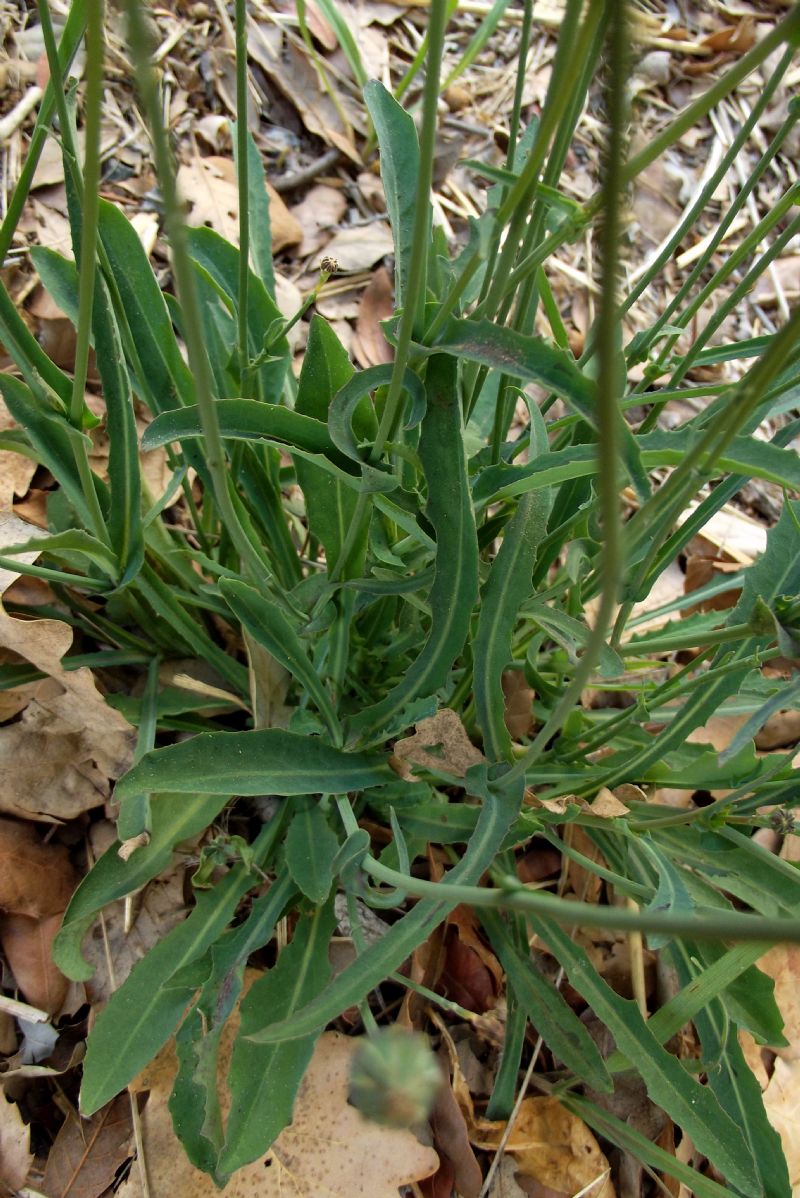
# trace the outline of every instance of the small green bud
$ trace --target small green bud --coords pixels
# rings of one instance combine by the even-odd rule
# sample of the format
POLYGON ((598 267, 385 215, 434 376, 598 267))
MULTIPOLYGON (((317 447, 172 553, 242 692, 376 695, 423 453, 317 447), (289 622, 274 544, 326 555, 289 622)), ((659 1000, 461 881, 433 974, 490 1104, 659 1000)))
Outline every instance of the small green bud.
POLYGON ((426 1119, 430 1113, 442 1083, 442 1075, 437 1061, 424 1036, 396 1027, 391 1027, 363 1040, 352 1061, 349 1100, 364 1116, 376 1122, 393 1127, 406 1128, 426 1119))

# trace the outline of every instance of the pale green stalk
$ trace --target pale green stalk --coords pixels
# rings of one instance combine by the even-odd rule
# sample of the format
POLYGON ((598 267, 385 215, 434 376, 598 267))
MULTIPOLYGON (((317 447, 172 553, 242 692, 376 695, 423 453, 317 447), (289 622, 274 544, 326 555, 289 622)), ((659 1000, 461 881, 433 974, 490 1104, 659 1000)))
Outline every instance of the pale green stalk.
POLYGON ((616 402, 621 390, 620 351, 621 329, 618 312, 619 245, 622 221, 624 153, 627 115, 626 86, 628 55, 628 26, 626 4, 621 2, 612 12, 608 30, 609 81, 606 94, 609 126, 606 168, 602 187, 604 220, 599 242, 602 265, 600 309, 598 314, 599 364, 597 399, 599 473, 597 483, 599 513, 603 530, 603 585, 593 628, 572 679, 550 716, 522 757, 513 766, 506 777, 510 783, 526 773, 572 709, 599 658, 613 614, 622 574, 622 557, 618 483, 620 413, 616 402))
MULTIPOLYGON (((54 92, 54 99, 67 157, 72 163, 72 175, 82 213, 80 253, 79 302, 73 382, 70 410, 70 420, 80 429, 85 405, 85 394, 92 329, 92 318, 95 282, 100 162, 99 150, 104 60, 103 0, 87 0, 86 134, 84 176, 80 173, 72 137, 72 127, 64 90, 63 76, 52 24, 48 0, 39 0, 39 16, 54 92)), ((81 442, 74 452, 76 466, 91 519, 94 534, 106 545, 110 543, 85 445, 81 442)))
POLYGON ((260 585, 269 571, 267 565, 247 535, 237 515, 230 491, 223 443, 214 401, 212 375, 205 346, 197 290, 188 250, 187 239, 168 140, 160 104, 155 69, 150 61, 147 31, 138 0, 125 0, 130 29, 129 40, 139 90, 151 133, 156 169, 164 201, 165 221, 170 240, 171 256, 177 291, 181 300, 187 353, 195 384, 198 408, 203 430, 207 465, 213 485, 214 496, 224 527, 253 578, 260 585))
POLYGON ((236 0, 235 21, 236 91, 237 180, 239 199, 239 265, 237 326, 240 375, 244 384, 248 358, 248 306, 250 230, 249 221, 249 172, 247 106, 247 0, 236 0))

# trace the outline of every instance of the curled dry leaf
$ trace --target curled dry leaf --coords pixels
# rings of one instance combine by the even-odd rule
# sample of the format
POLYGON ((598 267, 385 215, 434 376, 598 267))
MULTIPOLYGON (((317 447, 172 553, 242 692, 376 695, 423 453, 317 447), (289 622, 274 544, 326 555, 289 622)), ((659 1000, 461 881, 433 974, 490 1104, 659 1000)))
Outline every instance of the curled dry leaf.
POLYGON ((4 911, 36 918, 44 918, 64 911, 77 882, 75 872, 70 864, 66 848, 62 846, 42 843, 37 831, 32 825, 0 818, 0 907, 4 911), (42 877, 47 877, 47 886, 42 885, 42 877))
POLYGON ((118 1169, 131 1153, 132 1125, 130 1098, 125 1092, 88 1119, 79 1118, 74 1112, 70 1111, 49 1152, 42 1185, 43 1191, 50 1198, 93 1198, 104 1193, 113 1182, 118 1169))
MULTIPOLYGON (((559 1194, 572 1195, 595 1182, 591 1198, 616 1198, 609 1165, 594 1136, 584 1122, 553 1098, 542 1096, 523 1100, 505 1149, 515 1158, 518 1175, 530 1177, 559 1194)), ((505 1131, 506 1123, 481 1120, 476 1123, 472 1137, 473 1145, 489 1150, 496 1150, 505 1131)))
POLYGON ((295 107, 309 132, 319 137, 330 146, 338 148, 352 161, 360 165, 361 160, 353 139, 353 129, 362 134, 365 130, 363 110, 342 88, 337 91, 337 106, 326 91, 322 90, 317 70, 303 49, 298 48, 291 40, 275 45, 274 30, 251 19, 248 29, 248 51, 269 78, 295 107))
POLYGON ((407 780, 414 777, 410 767, 414 765, 437 772, 441 772, 458 777, 464 777, 468 769, 485 761, 485 757, 470 741, 459 717, 452 709, 443 708, 434 715, 418 722, 413 735, 397 741, 394 747, 393 766, 400 775, 407 780))
POLYGON ((763 1095, 765 1109, 770 1122, 779 1135, 788 1168, 793 1198, 800 1194, 800 1060, 787 1062, 779 1057, 775 1062, 774 1072, 763 1095))
POLYGON ((513 740, 520 740, 533 730, 533 703, 535 696, 533 691, 527 683, 523 672, 519 670, 508 670, 503 672, 501 681, 504 698, 504 721, 508 732, 513 740))
POLYGON ((57 1013, 64 1003, 70 984, 52 961, 52 943, 61 925, 62 917, 60 913, 40 920, 25 915, 7 914, 0 919, 0 943, 17 985, 27 1001, 32 1005, 51 1014, 57 1013))
MULTIPOLYGON (((412 1134, 366 1121, 347 1101, 350 1062, 360 1040, 326 1032, 319 1040, 295 1103, 293 1122, 280 1135, 266 1156, 239 1170, 221 1192, 209 1177, 190 1166, 175 1137, 167 1104, 174 1074, 167 1064, 154 1074, 155 1085, 142 1115, 143 1138, 151 1198, 271 1198, 349 1198, 359 1194, 375 1198, 398 1198, 399 1189, 432 1174, 439 1165, 436 1151, 420 1144, 412 1134)), ((224 1031, 218 1073, 225 1074, 237 1025, 231 1020, 224 1031)), ((143 1191, 137 1167, 117 1194, 119 1198, 140 1198, 143 1191)))
MULTIPOLYGON (((183 164, 178 170, 178 185, 182 195, 190 202, 191 208, 187 215, 187 222, 194 227, 208 225, 231 242, 238 243, 238 195, 235 166, 230 159, 212 155, 204 158, 197 155, 190 163, 183 164)), ((277 252, 302 240, 302 228, 274 189, 267 185, 270 205, 270 218, 273 250, 277 252)))
POLYGON ((7 1191, 12 1193, 24 1187, 33 1158, 29 1148, 29 1129, 23 1122, 18 1106, 14 1103, 7 1101, 4 1095, 0 1093, 0 1193, 7 1191))
MULTIPOLYGON (((0 605, 0 647, 15 653, 49 676, 37 686, 19 722, 0 729, 0 762, 5 762, 0 789, 0 811, 39 820, 66 820, 103 803, 109 793, 108 778, 118 778, 131 764, 136 732, 124 717, 106 704, 88 667, 66 672, 60 662, 72 644, 73 631, 66 623, 51 619, 31 620, 12 618, 0 605)), ((6 590, 16 575, 4 570, 0 574, 0 590, 6 590)), ((30 525, 24 525, 26 538, 36 534, 30 525)))
POLYGON ((356 333, 353 343, 353 352, 359 364, 364 368, 393 361, 394 352, 386 339, 380 322, 390 317, 393 311, 393 291, 392 284, 388 271, 382 266, 375 271, 371 281, 361 296, 356 324, 356 333))
POLYGON ((310 189, 301 202, 292 206, 291 213, 301 226, 303 237, 298 250, 298 255, 302 258, 320 251, 330 239, 345 213, 347 202, 342 190, 323 184, 318 184, 310 189))
POLYGON ((351 273, 370 269, 381 259, 393 252, 393 240, 389 224, 384 221, 374 221, 366 225, 350 226, 341 230, 330 240, 325 248, 326 256, 334 258, 341 273, 351 273))

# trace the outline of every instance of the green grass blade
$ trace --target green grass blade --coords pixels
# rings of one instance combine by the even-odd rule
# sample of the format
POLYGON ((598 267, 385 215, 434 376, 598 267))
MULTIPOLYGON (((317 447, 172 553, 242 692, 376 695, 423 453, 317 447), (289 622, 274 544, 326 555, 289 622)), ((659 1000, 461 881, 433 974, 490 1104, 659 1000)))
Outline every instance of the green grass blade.
POLYGON ((280 955, 277 965, 254 984, 242 1005, 240 1030, 234 1048, 228 1083, 236 1097, 231 1110, 224 1147, 219 1160, 219 1172, 226 1176, 263 1154, 291 1119, 293 1103, 301 1080, 312 1054, 318 1033, 316 1029, 304 1037, 281 1044, 255 1045, 249 1037, 251 1032, 263 1026, 266 1020, 289 1020, 325 989, 329 981, 328 944, 336 922, 332 903, 310 916, 301 917, 291 943, 280 955))
POLYGON ((505 702, 501 682, 502 674, 512 659, 512 634, 522 603, 530 596, 533 570, 538 545, 545 534, 552 504, 552 494, 548 489, 524 495, 504 533, 501 547, 494 561, 482 592, 478 627, 474 645, 474 695, 478 722, 483 734, 485 754, 492 760, 513 760, 512 742, 505 723, 505 702))
POLYGON ((713 1093, 688 1074, 679 1061, 663 1049, 643 1018, 635 1002, 621 998, 597 974, 583 950, 574 944, 566 933, 539 918, 531 918, 531 925, 549 947, 563 967, 570 982, 583 996, 614 1038, 616 1045, 636 1067, 646 1086, 651 1100, 659 1106, 690 1136, 696 1148, 710 1159, 729 1182, 753 1196, 762 1193, 754 1162, 737 1126, 722 1108, 713 1093))
POLYGON ((316 705, 335 744, 341 744, 341 729, 331 698, 316 671, 297 633, 281 610, 273 603, 263 597, 251 586, 237 580, 221 579, 219 588, 228 605, 253 638, 259 643, 299 681, 316 705))
POLYGON ((427 514, 436 532, 437 541, 435 575, 429 598, 432 615, 430 629, 425 644, 403 679, 383 700, 361 712, 351 721, 351 734, 363 737, 374 735, 396 717, 410 701, 420 696, 432 694, 446 683, 449 672, 465 641, 478 588, 478 550, 474 519, 467 478, 460 405, 457 391, 455 359, 438 355, 429 361, 426 381, 427 411, 422 427, 419 450, 428 486, 427 514))

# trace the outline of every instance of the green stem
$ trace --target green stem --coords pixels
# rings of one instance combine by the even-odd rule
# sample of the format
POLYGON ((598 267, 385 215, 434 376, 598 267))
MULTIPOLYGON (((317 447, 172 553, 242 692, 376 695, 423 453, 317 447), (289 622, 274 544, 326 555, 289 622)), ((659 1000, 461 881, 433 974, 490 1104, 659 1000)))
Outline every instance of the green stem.
POLYGON ((533 765, 552 736, 561 726, 591 675, 605 643, 606 632, 612 618, 622 573, 622 560, 617 468, 619 457, 619 414, 616 397, 620 394, 620 327, 617 296, 625 140, 624 133, 627 116, 626 86, 628 49, 628 31, 626 3, 613 6, 608 30, 609 82, 606 91, 609 123, 607 162, 602 190, 605 219, 599 241, 602 264, 601 299, 597 321, 599 338, 597 403, 599 472, 597 485, 599 513, 604 528, 603 585, 594 625, 588 638, 585 651, 562 697, 526 752, 510 770, 509 781, 518 779, 533 765))
MULTIPOLYGON (((225 454, 215 403, 211 371, 205 344, 199 303, 177 188, 174 167, 160 104, 155 70, 149 58, 148 36, 138 0, 124 0, 129 22, 129 42, 139 90, 151 133, 156 171, 164 200, 165 221, 170 241, 172 264, 184 320, 184 334, 190 368, 194 377, 198 409, 203 430, 207 465, 222 523, 253 578, 259 584, 268 572, 268 566, 248 537, 240 521, 230 494, 225 454)), ((239 157, 246 159, 246 152, 239 157)))
POLYGON ((404 306, 399 325, 393 370, 383 412, 371 456, 372 461, 378 461, 387 441, 394 439, 400 420, 404 373, 408 364, 412 335, 421 333, 421 322, 424 316, 431 215, 430 195, 432 186, 434 157, 436 144, 438 99, 444 37, 447 20, 447 0, 431 0, 428 34, 428 49, 420 142, 420 158, 415 201, 412 249, 404 306))
MULTIPOLYGON (((50 122, 57 104, 58 86, 51 72, 18 180, 8 205, 5 217, 0 228, 0 266, 4 262, 30 190, 37 166, 49 132, 50 122)), ((72 63, 84 31, 86 20, 86 0, 72 0, 58 51, 59 72, 57 78, 61 79, 72 63)))
POLYGON ((87 0, 87 48, 85 118, 85 155, 84 159, 78 309, 73 387, 70 411, 71 422, 79 427, 84 407, 92 324, 92 318, 96 273, 96 256, 99 202, 100 162, 100 130, 101 126, 104 54, 103 0, 87 0))
POLYGON ((235 17, 236 98, 237 178, 239 201, 239 261, 237 331, 238 335, 239 369, 243 382, 248 359, 248 306, 250 230, 249 223, 249 171, 247 105, 247 0, 236 0, 235 17))
POLYGON ((375 880, 421 898, 435 898, 450 905, 464 904, 481 909, 485 908, 515 910, 548 918, 563 927, 596 927, 614 930, 664 934, 698 939, 800 943, 800 919, 771 918, 733 911, 720 911, 708 916, 684 915, 669 912, 649 913, 618 907, 606 907, 562 898, 539 891, 530 891, 515 878, 502 879, 502 884, 495 888, 433 882, 408 876, 381 863, 367 854, 361 866, 375 880))

